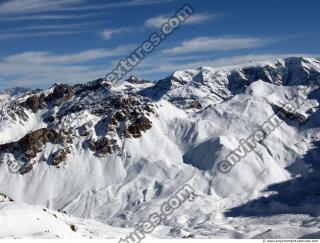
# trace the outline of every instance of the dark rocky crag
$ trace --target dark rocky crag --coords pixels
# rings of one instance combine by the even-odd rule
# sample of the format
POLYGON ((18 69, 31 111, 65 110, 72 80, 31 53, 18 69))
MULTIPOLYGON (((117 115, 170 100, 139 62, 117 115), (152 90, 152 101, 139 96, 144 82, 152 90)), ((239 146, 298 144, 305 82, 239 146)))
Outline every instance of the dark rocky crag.
POLYGON ((145 132, 153 126, 148 116, 154 112, 154 104, 147 98, 134 94, 119 93, 110 91, 110 86, 101 80, 97 80, 84 85, 79 85, 71 86, 64 84, 58 84, 52 87, 52 92, 48 93, 40 92, 25 97, 19 102, 14 102, 15 110, 19 110, 19 113, 15 113, 12 117, 16 120, 19 118, 25 121, 29 120, 28 112, 36 113, 41 112, 43 121, 47 124, 47 128, 44 128, 30 132, 18 141, 0 145, 0 155, 7 153, 12 154, 15 159, 21 161, 23 165, 19 172, 22 174, 28 173, 36 163, 44 161, 49 165, 55 166, 59 168, 61 163, 67 160, 67 156, 71 153, 74 140, 81 139, 83 148, 91 150, 95 156, 106 156, 121 150, 116 137, 121 139, 130 138, 139 138, 145 132), (83 112, 87 112, 99 118, 99 121, 95 124, 88 122, 78 127, 62 127, 61 125, 67 116, 72 116, 83 112), (44 150, 47 143, 55 144, 58 148, 48 156, 40 155, 44 150), (98 134, 98 139, 94 138, 94 134, 98 134))

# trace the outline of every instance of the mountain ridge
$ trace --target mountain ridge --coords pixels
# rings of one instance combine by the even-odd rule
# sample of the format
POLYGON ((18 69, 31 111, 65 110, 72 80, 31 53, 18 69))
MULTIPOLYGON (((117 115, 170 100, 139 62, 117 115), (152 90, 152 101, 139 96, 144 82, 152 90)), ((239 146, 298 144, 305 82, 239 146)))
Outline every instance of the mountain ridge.
MULTIPOLYGON (((288 200, 281 199, 281 206, 277 206, 280 201, 259 205, 272 215, 272 208, 276 206, 284 213, 288 211, 293 215, 319 212, 318 199, 309 189, 293 183, 301 177, 310 180, 319 174, 318 145, 320 138, 319 128, 320 60, 314 58, 294 57, 261 64, 229 69, 205 67, 175 72, 167 78, 151 83, 135 77, 115 85, 101 79, 84 84, 69 85, 57 84, 46 90, 28 92, 2 101, 0 125, 0 170, 3 176, 0 180, 0 191, 19 203, 36 204, 56 210, 63 210, 76 217, 93 219, 112 226, 121 227, 134 227, 160 206, 171 193, 186 183, 192 185, 198 196, 195 201, 182 206, 169 222, 164 222, 162 227, 181 230, 177 234, 168 232, 169 235, 181 236, 185 230, 200 237, 211 236, 223 237, 223 233, 206 232, 217 219, 235 230, 235 226, 227 212, 237 215, 238 209, 243 213, 248 209, 243 207, 252 201, 271 196, 273 192, 267 189, 272 185, 290 182, 290 190, 301 190, 314 200, 311 205, 304 205, 302 199, 296 199, 298 207, 293 207, 288 200), (278 117, 285 122, 271 134, 227 174, 217 172, 217 163, 221 161, 262 123, 275 113, 274 107, 286 109, 285 104, 298 93, 300 87, 309 87, 308 99, 297 111, 296 115, 304 117, 304 122, 278 117), (23 166, 14 173, 8 169, 8 161, 17 161, 23 166)), ((246 228, 239 235, 254 237, 246 228)), ((259 208, 253 210, 254 217, 259 218, 259 208)), ((261 226, 260 233, 270 226, 261 226)))

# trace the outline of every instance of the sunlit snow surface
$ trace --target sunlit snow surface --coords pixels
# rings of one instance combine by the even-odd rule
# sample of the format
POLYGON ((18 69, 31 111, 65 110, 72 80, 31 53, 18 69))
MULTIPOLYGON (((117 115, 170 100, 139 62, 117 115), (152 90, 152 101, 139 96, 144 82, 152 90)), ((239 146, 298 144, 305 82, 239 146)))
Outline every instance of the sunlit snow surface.
MULTIPOLYGON (((121 152, 101 157, 94 156, 92 152, 82 147, 80 139, 73 142, 72 151, 59 169, 44 163, 38 163, 31 172, 23 175, 10 173, 4 160, 0 167, 0 191, 16 202, 0 202, 0 238, 71 238, 75 237, 114 238, 124 237, 154 212, 159 211, 161 206, 174 192, 187 183, 193 187, 197 196, 193 201, 187 201, 148 237, 155 238, 180 238, 185 237, 210 238, 319 238, 320 224, 320 161, 319 83, 313 82, 320 74, 320 63, 318 59, 304 58, 290 58, 264 64, 218 69, 206 67, 200 69, 180 71, 154 85, 123 83, 112 88, 112 92, 124 92, 129 87, 131 92, 136 92, 153 100, 157 107, 154 114, 149 114, 153 126, 139 138, 117 138, 121 144, 121 152), (306 117, 306 122, 301 124, 295 120, 287 120, 262 142, 226 175, 217 171, 216 165, 238 146, 241 139, 249 137, 251 133, 274 113, 274 107, 280 107, 298 92, 298 88, 310 86, 308 101, 299 108, 298 113, 306 117), (188 105, 195 100, 200 101, 201 108, 193 108, 188 105), (76 225, 76 231, 71 230, 70 224, 76 225), (67 215, 55 211, 64 209, 67 215)), ((46 109, 34 113, 28 110, 29 119, 25 121, 4 120, 0 125, 0 144, 16 141, 29 132, 47 126, 42 117, 46 109)), ((87 110, 64 117, 61 127, 78 127, 88 121, 98 122, 99 118, 87 110)), ((3 111, 10 101, 0 98, 3 111)), ((53 151, 53 145, 47 143, 45 152, 53 151)), ((15 99, 25 99, 20 96, 10 98, 15 99)))

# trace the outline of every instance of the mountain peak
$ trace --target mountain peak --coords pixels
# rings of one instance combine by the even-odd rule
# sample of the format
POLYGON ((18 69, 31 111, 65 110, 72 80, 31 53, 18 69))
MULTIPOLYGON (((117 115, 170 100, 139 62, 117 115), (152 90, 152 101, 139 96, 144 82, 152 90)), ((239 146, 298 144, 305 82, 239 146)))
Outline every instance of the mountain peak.
POLYGON ((124 80, 130 83, 137 84, 151 83, 150 82, 150 81, 142 79, 139 77, 134 75, 130 75, 128 79, 124 80))

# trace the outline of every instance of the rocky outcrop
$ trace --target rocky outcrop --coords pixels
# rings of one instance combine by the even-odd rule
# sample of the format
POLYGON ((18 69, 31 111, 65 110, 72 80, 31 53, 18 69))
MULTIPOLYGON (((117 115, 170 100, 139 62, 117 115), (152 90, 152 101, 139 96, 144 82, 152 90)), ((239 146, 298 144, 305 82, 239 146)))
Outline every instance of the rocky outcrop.
POLYGON ((40 94, 42 95, 34 95, 26 99, 24 102, 20 103, 21 106, 28 109, 32 110, 33 112, 37 112, 37 111, 45 108, 46 107, 46 103, 44 94, 40 94))
POLYGON ((20 174, 25 174, 32 170, 33 166, 35 162, 30 161, 35 158, 38 153, 42 151, 44 146, 48 143, 57 144, 62 142, 63 138, 61 133, 49 128, 43 128, 38 130, 31 132, 18 141, 16 142, 4 144, 0 145, 0 154, 8 153, 13 155, 13 157, 23 165, 19 170, 20 174))
POLYGON ((299 112, 292 112, 285 109, 279 106, 275 105, 273 105, 273 109, 278 116, 282 119, 287 122, 293 121, 297 122, 301 125, 305 124, 307 122, 307 118, 303 115, 298 113, 299 112))
POLYGON ((56 105, 62 103, 72 97, 75 93, 74 88, 71 86, 65 84, 61 84, 55 86, 52 93, 50 93, 46 96, 43 92, 39 95, 33 95, 28 98, 24 101, 20 103, 20 105, 35 112, 39 110, 43 109, 47 106, 49 102, 56 101, 56 105))
POLYGON ((12 202, 15 201, 6 195, 2 193, 0 193, 0 203, 3 202, 12 202))
POLYGON ((29 163, 26 164, 20 168, 19 173, 22 175, 26 174, 32 170, 33 168, 33 164, 27 164, 29 163))
POLYGON ((70 146, 59 150, 51 155, 52 165, 57 166, 62 162, 66 160, 67 159, 67 155, 71 153, 71 148, 70 146))
POLYGON ((37 130, 30 133, 17 142, 18 146, 21 150, 23 152, 25 152, 30 151, 35 152, 41 148, 44 145, 49 142, 52 143, 58 143, 61 138, 61 134, 60 133, 48 128, 43 128, 38 130, 37 130))
POLYGON ((142 136, 142 132, 144 132, 152 127, 152 123, 151 122, 147 117, 143 116, 141 116, 134 120, 134 122, 127 127, 129 134, 131 134, 133 138, 138 138, 142 136))
POLYGON ((104 155, 108 154, 111 154, 113 151, 111 143, 107 138, 102 138, 97 141, 94 140, 90 141, 89 146, 90 150, 104 155))
POLYGON ((200 102, 196 100, 197 101, 193 101, 189 103, 189 108, 194 109, 202 109, 203 108, 200 102))
MULTIPOLYGON (((33 170, 36 164, 40 162, 45 162, 49 165, 59 168, 61 163, 67 160, 68 154, 72 153, 72 145, 76 139, 84 149, 88 149, 92 151, 94 155, 99 157, 108 155, 119 152, 122 145, 122 139, 127 138, 139 138, 141 135, 153 126, 148 116, 155 112, 155 107, 153 102, 149 98, 133 93, 129 93, 125 91, 120 93, 110 91, 110 85, 101 79, 87 83, 71 86, 64 84, 55 84, 50 90, 46 91, 41 90, 32 92, 25 96, 15 100, 15 103, 11 103, 6 112, 14 121, 28 121, 30 111, 36 113, 41 110, 45 112, 41 115, 48 128, 43 128, 30 132, 26 135, 16 142, 8 143, 0 145, 0 155, 2 159, 4 154, 6 159, 19 161, 17 171, 21 174, 26 174, 33 170), (77 115, 85 114, 101 119, 97 122, 89 121, 83 123, 79 117, 78 126, 65 125, 72 119, 77 119, 77 115), (49 151, 45 151, 47 143, 55 144, 49 151)), ((150 81, 140 79, 132 76, 128 82, 136 84, 142 84, 150 81)))
POLYGON ((60 84, 55 86, 52 93, 51 93, 45 98, 46 102, 54 101, 55 100, 60 104, 75 95, 75 91, 74 87, 64 84, 60 84))
POLYGON ((134 75, 131 75, 128 79, 124 80, 126 81, 133 84, 141 84, 150 83, 150 82, 149 80, 145 80, 138 77, 134 75))

